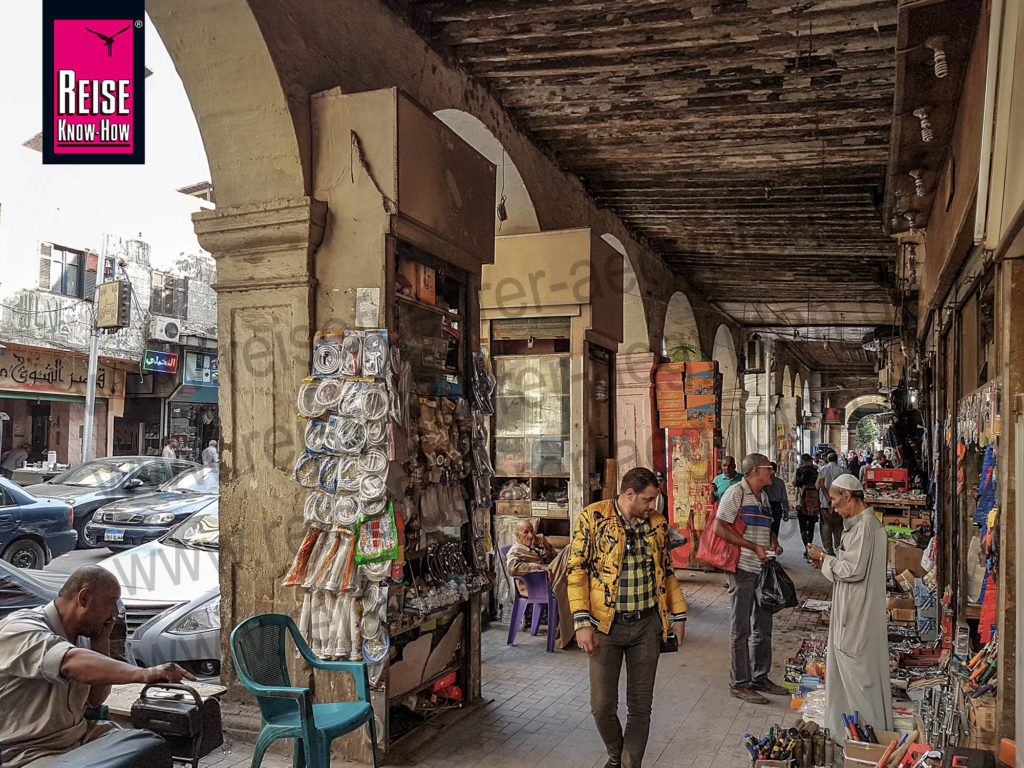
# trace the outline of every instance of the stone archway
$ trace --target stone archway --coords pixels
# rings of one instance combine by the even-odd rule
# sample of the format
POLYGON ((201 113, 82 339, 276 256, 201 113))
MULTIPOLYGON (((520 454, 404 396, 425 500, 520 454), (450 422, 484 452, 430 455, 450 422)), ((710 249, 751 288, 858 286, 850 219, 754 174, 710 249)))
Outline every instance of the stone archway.
POLYGON ((503 222, 495 212, 495 236, 540 232, 536 211, 530 194, 519 170, 501 143, 479 119, 463 110, 453 109, 442 109, 433 114, 497 167, 495 201, 500 205, 504 197, 504 209, 507 217, 503 222))
MULTIPOLYGON (((663 354, 671 354, 673 348, 681 346, 690 347, 702 355, 704 354, 701 343, 698 325, 690 303, 685 294, 677 291, 670 298, 666 312, 663 336, 663 354)), ((733 355, 735 359, 735 349, 733 355)))
POLYGON ((880 407, 884 410, 890 407, 889 399, 884 396, 879 394, 867 394, 852 399, 843 406, 844 412, 844 423, 848 423, 851 417, 856 410, 864 406, 872 405, 880 407))
POLYGON ((793 378, 788 364, 783 368, 781 391, 781 395, 784 397, 794 397, 793 378))
POLYGON ((722 429, 725 451, 738 457, 743 454, 742 425, 742 405, 740 400, 744 390, 738 380, 738 363, 735 342, 728 326, 722 323, 716 331, 712 354, 712 359, 718 362, 718 367, 722 377, 722 429))

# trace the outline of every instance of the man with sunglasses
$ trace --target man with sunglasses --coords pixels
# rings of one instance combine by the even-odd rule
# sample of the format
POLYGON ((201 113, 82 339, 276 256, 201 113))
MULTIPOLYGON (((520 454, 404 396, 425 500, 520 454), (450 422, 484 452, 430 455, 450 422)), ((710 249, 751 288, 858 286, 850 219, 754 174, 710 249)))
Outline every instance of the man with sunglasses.
POLYGON ((773 514, 765 489, 772 483, 773 469, 767 457, 757 453, 744 456, 741 465, 743 481, 727 490, 720 501, 715 521, 714 534, 741 548, 736 572, 728 574, 728 588, 732 600, 730 694, 748 703, 765 704, 769 701, 760 694, 785 695, 788 691, 768 678, 772 663, 772 614, 758 606, 755 594, 763 563, 782 551, 772 530, 773 514), (741 535, 734 526, 739 519, 745 526, 741 535))
POLYGON ((649 469, 637 467, 625 473, 617 497, 592 504, 581 512, 572 539, 568 568, 568 589, 578 646, 591 657, 589 663, 591 710, 608 754, 607 768, 640 768, 647 743, 657 663, 662 643, 668 636, 670 626, 679 642, 684 638, 687 606, 668 555, 668 526, 665 517, 653 510, 659 493, 659 481, 649 469), (619 680, 623 659, 626 665, 626 693, 628 713, 624 732, 617 714, 619 680))

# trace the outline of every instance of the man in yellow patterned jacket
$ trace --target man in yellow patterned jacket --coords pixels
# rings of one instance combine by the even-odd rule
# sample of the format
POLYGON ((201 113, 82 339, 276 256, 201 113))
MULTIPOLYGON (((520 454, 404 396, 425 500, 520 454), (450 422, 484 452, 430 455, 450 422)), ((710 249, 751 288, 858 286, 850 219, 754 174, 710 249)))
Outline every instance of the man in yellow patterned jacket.
POLYGON ((668 527, 665 517, 653 511, 659 491, 659 482, 651 470, 637 467, 625 473, 617 498, 592 504, 582 511, 573 535, 567 573, 569 602, 573 613, 576 642, 590 657, 589 670, 592 714, 609 756, 605 768, 640 768, 648 739, 654 684, 661 644, 671 628, 680 642, 685 634, 686 603, 673 571, 667 547, 668 527), (619 678, 624 657, 626 664, 627 721, 624 732, 617 715, 619 678))

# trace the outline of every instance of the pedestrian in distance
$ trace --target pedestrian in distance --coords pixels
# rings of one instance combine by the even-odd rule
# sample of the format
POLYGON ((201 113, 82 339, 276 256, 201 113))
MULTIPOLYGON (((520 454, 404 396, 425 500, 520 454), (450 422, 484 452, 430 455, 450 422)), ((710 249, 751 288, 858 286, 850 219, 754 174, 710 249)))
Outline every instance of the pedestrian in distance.
POLYGON ((765 489, 772 481, 772 467, 766 456, 754 453, 743 458, 741 465, 743 481, 727 490, 720 503, 715 520, 715 535, 741 548, 735 572, 728 574, 728 586, 732 608, 730 639, 730 694, 748 703, 767 704, 768 700, 761 694, 784 695, 789 691, 768 678, 772 663, 773 614, 759 606, 755 595, 763 564, 783 551, 772 531, 772 510, 765 489), (746 526, 742 536, 734 527, 736 519, 741 519, 746 526))
POLYGON ((640 768, 648 739, 655 678, 662 642, 668 638, 670 627, 678 642, 684 639, 687 607, 668 554, 668 526, 665 516, 653 511, 659 492, 658 480, 649 469, 638 467, 625 473, 617 497, 592 504, 581 512, 573 535, 568 566, 568 589, 578 647, 590 656, 589 667, 591 710, 608 755, 606 768, 640 768), (627 717, 624 730, 617 714, 619 677, 625 660, 627 717))

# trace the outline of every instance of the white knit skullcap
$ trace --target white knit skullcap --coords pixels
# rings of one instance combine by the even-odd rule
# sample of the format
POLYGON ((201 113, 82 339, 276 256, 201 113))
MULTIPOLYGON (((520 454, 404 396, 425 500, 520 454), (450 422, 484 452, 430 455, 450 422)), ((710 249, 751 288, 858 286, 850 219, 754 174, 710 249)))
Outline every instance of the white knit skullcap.
POLYGON ((838 477, 832 482, 831 487, 837 488, 841 490, 856 491, 863 491, 863 487, 859 480, 854 476, 848 473, 844 473, 838 477))

